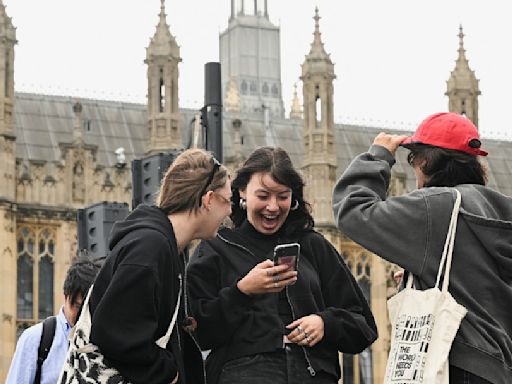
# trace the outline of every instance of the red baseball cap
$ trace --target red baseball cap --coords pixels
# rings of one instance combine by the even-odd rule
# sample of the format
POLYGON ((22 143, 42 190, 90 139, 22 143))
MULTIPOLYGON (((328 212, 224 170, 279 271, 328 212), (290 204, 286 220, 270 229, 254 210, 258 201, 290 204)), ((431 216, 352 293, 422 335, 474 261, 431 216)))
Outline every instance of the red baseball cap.
POLYGON ((451 112, 435 113, 423 120, 416 130, 413 136, 404 139, 400 145, 406 147, 413 144, 427 144, 438 147, 461 151, 476 156, 486 156, 488 153, 480 148, 481 146, 480 136, 476 127, 469 119, 459 114, 451 112))

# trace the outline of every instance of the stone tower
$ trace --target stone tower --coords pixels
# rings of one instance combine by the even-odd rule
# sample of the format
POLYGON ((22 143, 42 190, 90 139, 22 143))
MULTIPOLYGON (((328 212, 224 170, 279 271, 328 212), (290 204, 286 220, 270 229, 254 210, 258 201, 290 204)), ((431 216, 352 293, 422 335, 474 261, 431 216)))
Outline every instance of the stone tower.
POLYGON ((7 14, 2 0, 0 0, 0 157, 1 171, 0 196, 0 277, 0 325, 0 357, 0 382, 4 381, 3 372, 7 372, 15 345, 13 338, 14 328, 16 317, 16 303, 13 299, 16 294, 16 231, 15 198, 16 184, 15 169, 16 159, 15 112, 14 77, 14 47, 16 43, 16 30, 7 14))
POLYGON ((317 228, 325 233, 335 228, 332 210, 332 192, 335 182, 337 163, 335 149, 335 130, 333 114, 333 81, 336 77, 334 71, 334 65, 324 48, 319 27, 319 21, 318 8, 316 8, 314 17, 315 23, 314 39, 309 53, 306 57, 302 67, 304 123, 304 161, 303 169, 307 184, 306 189, 307 198, 313 204, 313 214, 317 228))
POLYGON ((147 72, 148 82, 148 138, 145 152, 149 154, 181 148, 181 138, 178 96, 178 79, 179 75, 178 64, 181 60, 178 46, 175 39, 172 35, 166 22, 165 5, 165 0, 161 0, 161 8, 159 16, 159 22, 156 31, 147 48, 145 62, 148 66, 147 72))
POLYGON ((257 113, 284 118, 284 106, 282 98, 281 78, 280 43, 280 28, 274 25, 269 19, 267 0, 231 0, 231 13, 227 29, 220 36, 220 54, 223 100, 229 88, 229 82, 234 79, 240 95, 241 112, 252 114, 257 113))
POLYGON ((468 61, 465 55, 464 43, 463 39, 464 37, 462 25, 459 28, 459 46, 455 69, 451 73, 451 75, 447 82, 447 90, 445 94, 449 99, 449 111, 461 114, 469 118, 478 128, 478 97, 481 93, 479 89, 479 81, 476 77, 474 71, 470 69, 468 61))

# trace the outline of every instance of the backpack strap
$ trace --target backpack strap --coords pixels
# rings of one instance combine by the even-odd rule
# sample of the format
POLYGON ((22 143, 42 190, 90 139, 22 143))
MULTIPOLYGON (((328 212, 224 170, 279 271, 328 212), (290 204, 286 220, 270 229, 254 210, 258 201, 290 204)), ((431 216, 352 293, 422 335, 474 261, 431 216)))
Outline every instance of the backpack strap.
POLYGON ((53 341, 55 333, 56 325, 57 321, 56 316, 50 316, 43 321, 42 327, 42 331, 40 343, 38 350, 37 366, 35 375, 34 384, 40 384, 42 367, 43 363, 46 359, 51 348, 53 341))

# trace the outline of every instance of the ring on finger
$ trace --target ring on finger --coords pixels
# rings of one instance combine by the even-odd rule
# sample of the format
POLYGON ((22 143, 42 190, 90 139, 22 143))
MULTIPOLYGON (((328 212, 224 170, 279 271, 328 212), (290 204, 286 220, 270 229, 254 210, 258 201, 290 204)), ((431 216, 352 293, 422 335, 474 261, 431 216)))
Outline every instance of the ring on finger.
POLYGON ((313 339, 309 336, 308 335, 305 339, 307 342, 308 343, 313 339))
POLYGON ((302 334, 303 330, 300 325, 295 328, 297 329, 300 334, 301 332, 302 334))
POLYGON ((304 333, 304 339, 309 340, 309 335, 305 330, 304 333))
POLYGON ((279 281, 280 279, 278 275, 274 275, 272 278, 272 279, 274 282, 275 283, 279 281))
POLYGON ((278 288, 278 286, 277 282, 274 281, 274 285, 273 283, 274 287, 274 288, 278 288))
POLYGON ((268 270, 267 269, 266 273, 268 277, 271 277, 272 276, 272 272, 268 270))

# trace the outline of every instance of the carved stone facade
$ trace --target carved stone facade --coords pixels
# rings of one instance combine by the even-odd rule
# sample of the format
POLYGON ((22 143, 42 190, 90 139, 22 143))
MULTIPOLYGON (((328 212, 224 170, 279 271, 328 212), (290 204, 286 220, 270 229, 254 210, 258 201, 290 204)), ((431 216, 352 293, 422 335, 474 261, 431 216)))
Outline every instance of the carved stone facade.
MULTIPOLYGON (((77 249, 76 226, 76 210, 101 201, 132 203, 131 169, 122 163, 107 165, 105 149, 86 140, 84 129, 88 126, 86 102, 74 101, 69 106, 73 119, 66 119, 66 140, 54 133, 53 151, 59 155, 48 159, 18 155, 15 123, 14 60, 15 30, 0 0, 0 174, 2 181, 0 185, 0 382, 4 382, 15 346, 17 331, 40 320, 48 313, 58 311, 62 302, 62 286, 66 271, 77 249)), ((297 150, 289 151, 297 166, 301 166, 307 184, 306 197, 312 204, 317 229, 334 245, 360 284, 373 310, 379 331, 379 338, 368 350, 357 356, 339 356, 343 366, 344 383, 382 383, 390 340, 386 300, 397 291, 392 275, 398 268, 357 245, 336 229, 332 212, 332 189, 341 167, 336 138, 340 128, 334 124, 333 81, 336 77, 333 64, 321 41, 318 10, 316 10, 314 40, 302 66, 303 109, 295 92, 290 119, 285 119, 282 105, 279 62, 279 29, 270 23, 266 2, 254 1, 254 13, 243 6, 247 1, 233 1, 229 29, 221 35, 221 45, 247 28, 251 28, 250 41, 259 34, 254 29, 260 25, 275 49, 272 54, 277 64, 268 79, 256 78, 244 68, 229 69, 230 81, 224 118, 225 142, 229 142, 229 152, 224 161, 233 173, 256 146, 273 144, 270 139, 299 145, 297 150), (251 89, 251 80, 263 87, 266 80, 276 87, 251 89), (262 105, 262 99, 271 113, 265 114, 254 108, 262 105)), ((178 64, 181 60, 179 48, 166 23, 164 1, 161 0, 160 20, 155 33, 147 49, 146 60, 148 67, 148 104, 144 108, 144 118, 132 125, 146 130, 140 151, 133 150, 132 155, 150 154, 182 147, 181 116, 191 111, 180 110, 178 104, 178 64)), ((477 111, 478 82, 465 62, 461 29, 459 59, 448 85, 451 110, 464 113, 476 123, 478 118, 477 111), (465 110, 460 109, 464 95, 465 110)), ((389 195, 400 195, 412 188, 403 168, 395 167, 390 186, 389 195)), ((258 62, 258 49, 254 49, 252 59, 258 62)), ((231 46, 229 53, 233 57, 239 54, 231 46)), ((362 143, 353 141, 350 150, 362 143)), ((241 48, 247 42, 239 41, 241 48)))

